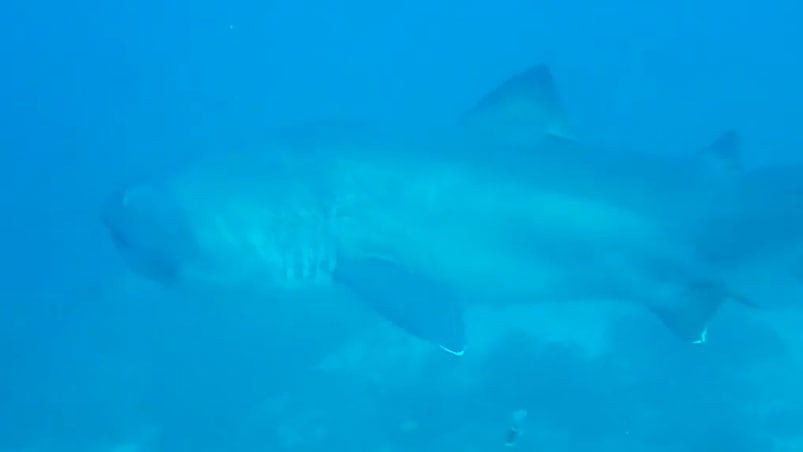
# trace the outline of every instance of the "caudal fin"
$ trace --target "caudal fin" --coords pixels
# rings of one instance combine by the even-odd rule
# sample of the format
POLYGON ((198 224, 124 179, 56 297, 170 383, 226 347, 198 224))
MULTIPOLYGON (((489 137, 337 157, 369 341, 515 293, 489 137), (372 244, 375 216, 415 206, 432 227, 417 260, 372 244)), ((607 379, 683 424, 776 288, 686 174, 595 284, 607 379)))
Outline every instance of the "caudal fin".
POLYGON ((531 67, 507 80, 483 98, 462 117, 461 126, 471 133, 482 134, 483 139, 491 139, 507 142, 514 140, 518 144, 530 144, 551 136, 570 139, 574 138, 569 126, 566 113, 550 70, 546 65, 540 64, 531 67))

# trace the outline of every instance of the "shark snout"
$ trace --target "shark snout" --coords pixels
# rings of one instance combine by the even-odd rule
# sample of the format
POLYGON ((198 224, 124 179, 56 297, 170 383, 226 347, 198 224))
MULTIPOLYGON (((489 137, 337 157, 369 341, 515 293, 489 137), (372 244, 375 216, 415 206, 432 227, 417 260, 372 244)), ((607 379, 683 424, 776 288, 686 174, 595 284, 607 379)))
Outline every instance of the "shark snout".
POLYGON ((117 250, 121 255, 130 269, 147 277, 162 282, 172 282, 177 276, 181 263, 189 257, 192 239, 186 216, 176 203, 171 200, 169 196, 150 186, 132 186, 114 192, 105 202, 101 208, 99 216, 117 250))

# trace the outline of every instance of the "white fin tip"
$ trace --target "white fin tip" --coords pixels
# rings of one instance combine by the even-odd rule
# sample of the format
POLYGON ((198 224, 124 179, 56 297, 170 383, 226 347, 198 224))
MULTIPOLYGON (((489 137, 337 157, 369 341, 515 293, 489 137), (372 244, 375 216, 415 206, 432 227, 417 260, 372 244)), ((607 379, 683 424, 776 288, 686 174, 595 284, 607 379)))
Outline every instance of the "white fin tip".
POLYGON ((440 348, 445 351, 455 356, 463 356, 464 354, 464 350, 455 351, 448 348, 442 345, 439 345, 440 348))

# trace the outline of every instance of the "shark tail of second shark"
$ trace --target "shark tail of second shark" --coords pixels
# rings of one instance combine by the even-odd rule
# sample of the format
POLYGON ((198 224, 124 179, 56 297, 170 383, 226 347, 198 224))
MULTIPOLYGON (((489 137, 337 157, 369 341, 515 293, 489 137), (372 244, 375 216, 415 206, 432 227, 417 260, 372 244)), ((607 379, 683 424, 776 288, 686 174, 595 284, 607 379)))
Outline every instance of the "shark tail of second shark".
POLYGON ((651 306, 650 309, 663 323, 671 332, 683 340, 695 344, 702 344, 707 341, 708 329, 710 323, 724 303, 732 302, 755 309, 759 309, 759 306, 741 295, 736 294, 715 283, 705 282, 697 282, 687 286, 684 295, 675 303, 669 306, 651 306))

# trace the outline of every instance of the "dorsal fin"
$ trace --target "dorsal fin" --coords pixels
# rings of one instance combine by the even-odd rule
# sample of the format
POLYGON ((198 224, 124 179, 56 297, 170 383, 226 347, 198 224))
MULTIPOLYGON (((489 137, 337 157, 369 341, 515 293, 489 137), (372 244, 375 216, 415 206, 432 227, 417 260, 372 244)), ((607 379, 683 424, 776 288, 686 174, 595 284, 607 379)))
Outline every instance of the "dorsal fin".
POLYGON ((724 132, 710 144, 700 151, 701 155, 708 160, 720 170, 728 174, 733 174, 742 171, 741 144, 741 137, 736 131, 731 129, 724 132))
POLYGON ((531 67, 523 72, 511 77, 479 101, 462 119, 461 126, 472 133, 482 133, 484 138, 527 144, 539 141, 547 137, 573 138, 560 96, 550 70, 546 65, 540 64, 531 67))

